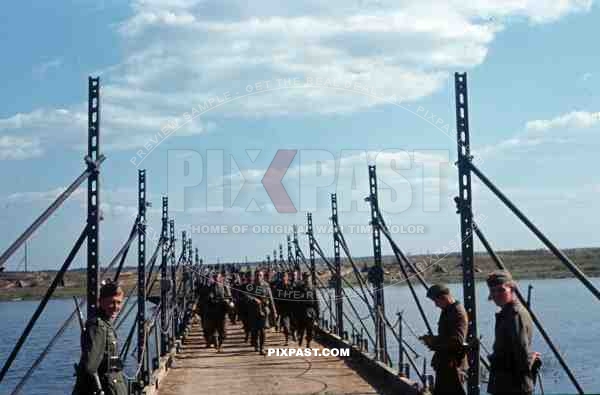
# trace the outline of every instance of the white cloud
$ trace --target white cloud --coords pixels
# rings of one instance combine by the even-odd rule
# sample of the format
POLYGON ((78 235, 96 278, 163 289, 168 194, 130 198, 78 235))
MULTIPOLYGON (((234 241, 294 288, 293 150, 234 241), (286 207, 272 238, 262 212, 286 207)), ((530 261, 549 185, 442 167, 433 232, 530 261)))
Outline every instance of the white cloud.
POLYGON ((473 155, 480 160, 484 159, 484 160, 510 151, 514 152, 515 151, 537 146, 547 141, 540 138, 532 138, 529 136, 518 136, 503 140, 493 145, 487 145, 472 151, 473 155))
POLYGON ((538 24, 553 22, 569 14, 584 12, 589 12, 592 6, 593 0, 560 0, 556 1, 538 0, 506 0, 502 1, 488 0, 472 0, 461 2, 457 0, 453 0, 448 4, 462 8, 470 15, 478 15, 482 18, 499 18, 511 16, 519 16, 527 18, 531 23, 538 24))
POLYGON ((87 115, 80 111, 75 111, 62 108, 58 109, 37 109, 28 113, 18 113, 8 118, 0 119, 0 130, 15 130, 38 129, 55 129, 64 127, 71 124, 70 128, 87 128, 87 115))
POLYGON ((146 27, 153 25, 176 26, 183 26, 191 24, 196 20, 195 16, 188 13, 175 13, 167 11, 162 11, 158 12, 142 12, 137 14, 123 25, 121 26, 120 31, 122 34, 129 35, 135 35, 141 32, 146 27))
MULTIPOLYGON (((101 192, 101 205, 102 209, 112 212, 116 210, 129 211, 133 209, 137 212, 138 196, 136 190, 131 188, 119 188, 117 189, 103 189, 101 192)), ((12 204, 51 203, 66 190, 66 186, 59 187, 44 191, 31 191, 15 192, 0 198, 0 202, 7 202, 12 204)), ((87 187, 81 185, 70 195, 69 200, 78 202, 83 207, 87 207, 87 187)), ((148 203, 154 200, 158 202, 157 195, 148 191, 147 198, 148 203)), ((149 212, 161 213, 161 207, 153 207, 146 209, 149 212)))
MULTIPOLYGON (((264 0, 250 4, 239 0, 208 2, 201 0, 136 0, 132 2, 132 15, 117 26, 124 54, 123 61, 100 72, 103 76, 102 111, 103 143, 110 149, 139 148, 169 120, 176 118, 209 99, 229 92, 232 97, 244 95, 246 86, 269 80, 274 88, 278 79, 299 78, 302 82, 309 78, 361 84, 375 95, 327 87, 312 87, 276 89, 231 101, 197 118, 178 133, 206 133, 218 116, 243 116, 260 117, 312 113, 347 113, 367 109, 383 104, 378 98, 401 97, 407 102, 419 100, 445 88, 449 73, 457 68, 470 69, 483 63, 493 40, 515 17, 528 19, 531 23, 548 23, 570 14, 589 11, 592 0, 508 0, 504 1, 478 0, 441 2, 430 0, 391 1, 304 0, 293 3, 264 0)), ((40 148, 53 143, 78 147, 85 142, 87 123, 86 105, 82 103, 58 109, 41 109, 0 119, 0 130, 18 130, 24 138, 39 137, 40 148)))
POLYGON ((512 137, 491 145, 484 146, 479 149, 472 151, 475 156, 486 159, 507 152, 526 151, 544 144, 562 144, 574 141, 568 137, 578 130, 587 129, 600 125, 600 112, 573 111, 568 113, 562 114, 550 119, 534 120, 526 122, 522 131, 512 137))
MULTIPOLYGON (((407 102, 428 96, 444 87, 450 70, 477 66, 484 61, 491 43, 510 17, 525 17, 533 23, 551 22, 567 14, 590 10, 591 1, 573 1, 547 2, 539 0, 511 0, 499 3, 489 0, 455 1, 448 3, 410 0, 400 3, 384 0, 369 3, 339 0, 325 3, 314 0, 305 0, 293 5, 266 0, 249 5, 245 2, 229 0, 216 4, 199 1, 179 1, 175 3, 155 0, 133 2, 134 14, 120 26, 119 31, 131 52, 114 77, 122 94, 129 95, 129 91, 144 88, 146 99, 152 100, 158 91, 176 92, 169 104, 175 104, 180 98, 180 106, 186 108, 207 98, 228 91, 240 90, 259 81, 268 81, 277 86, 276 80, 296 77, 303 81, 310 77, 366 84, 379 97, 402 96, 407 102)), ((254 116, 285 115, 308 112, 327 113, 344 113, 380 105, 382 101, 350 92, 323 87, 303 89, 281 89, 235 101, 213 112, 254 116)))
POLYGON ((600 123, 600 112, 573 111, 548 120, 536 120, 527 122, 526 127, 525 126, 527 132, 545 132, 552 129, 562 128, 579 129, 583 129, 592 127, 600 123))
POLYGON ((41 156, 43 154, 43 150, 38 139, 34 137, 23 137, 17 136, 5 135, 0 137, 0 160, 23 160, 41 156))
MULTIPOLYGON (((50 109, 37 109, 27 113, 19 113, 7 118, 0 119, 0 131, 18 132, 21 136, 4 136, 0 138, 0 159, 24 159, 42 155, 44 146, 51 145, 66 145, 79 150, 87 148, 87 114, 82 105, 77 105, 70 108, 50 109)), ((152 139, 156 140, 156 136, 166 123, 182 115, 177 113, 169 114, 163 111, 156 111, 139 107, 135 109, 129 101, 120 105, 120 100, 114 100, 110 90, 102 95, 103 101, 101 109, 101 129, 104 151, 136 149, 141 148, 152 139)), ((181 126, 173 135, 187 136, 205 133, 215 128, 214 122, 203 122, 199 119, 194 119, 181 126)))

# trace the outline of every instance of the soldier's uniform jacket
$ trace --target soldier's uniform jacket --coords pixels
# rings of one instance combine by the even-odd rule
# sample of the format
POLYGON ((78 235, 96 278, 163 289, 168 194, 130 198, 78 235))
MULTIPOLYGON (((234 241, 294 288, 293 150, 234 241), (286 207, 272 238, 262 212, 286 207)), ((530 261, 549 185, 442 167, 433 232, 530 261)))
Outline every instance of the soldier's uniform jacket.
POLYGON ((294 289, 291 283, 285 284, 282 282, 277 285, 274 296, 276 305, 278 310, 278 313, 283 316, 290 316, 294 307, 294 289))
POLYGON ((248 284, 246 287, 247 295, 251 303, 257 306, 259 316, 264 317, 268 317, 270 313, 276 314, 274 301, 273 298, 269 283, 263 281, 258 284, 248 284), (260 304, 258 303, 260 300, 260 304))
POLYGON ((295 288, 297 292, 301 293, 302 302, 298 304, 298 315, 299 319, 314 320, 318 318, 319 314, 319 305, 317 296, 316 292, 311 285, 304 281, 297 283, 295 288))
POLYGON ((466 310, 461 303, 457 301, 443 309, 440 315, 438 323, 438 336, 434 336, 431 348, 435 352, 430 365, 437 370, 444 368, 456 368, 465 370, 469 367, 463 345, 467 336, 468 326, 468 318, 466 310))
POLYGON ((231 293, 229 287, 223 284, 215 282, 211 286, 208 291, 207 296, 207 304, 208 314, 222 314, 224 315, 229 308, 229 301, 231 301, 231 293))
POLYGON ((530 350, 533 328, 531 317, 525 308, 519 303, 508 303, 496 314, 495 337, 493 348, 493 353, 490 357, 491 367, 488 388, 488 392, 493 394, 506 393, 515 393, 532 392, 534 388, 531 367, 533 362, 530 350))
POLYGON ((241 280, 239 278, 234 281, 232 286, 231 289, 231 294, 232 300, 236 306, 239 304, 242 286, 241 280))
POLYGON ((105 395, 127 395, 128 391, 126 382, 122 370, 122 365, 119 358, 119 351, 116 334, 109 320, 101 316, 99 316, 86 322, 86 329, 83 336, 82 343, 82 353, 80 362, 78 366, 77 382, 73 394, 82 395, 86 395, 95 394, 97 390, 94 375, 98 376, 100 382, 105 395))
MULTIPOLYGON (((202 319, 205 319, 207 311, 206 307, 208 294, 210 287, 206 278, 207 277, 201 277, 199 286, 197 299, 196 304, 198 313, 202 319)), ((208 277, 208 274, 203 275, 208 277)))

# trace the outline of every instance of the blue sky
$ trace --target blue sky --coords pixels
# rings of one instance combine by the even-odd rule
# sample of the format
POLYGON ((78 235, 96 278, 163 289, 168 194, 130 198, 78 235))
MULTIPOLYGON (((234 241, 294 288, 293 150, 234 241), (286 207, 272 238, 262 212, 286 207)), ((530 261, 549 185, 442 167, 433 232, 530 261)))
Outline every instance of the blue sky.
MULTIPOLYGON (((147 168, 151 227, 159 230, 161 193, 182 195, 185 209, 172 213, 179 231, 195 225, 194 244, 209 262, 262 258, 285 240, 285 234, 251 232, 254 225, 304 223, 309 204, 316 224, 329 224, 329 193, 337 192, 344 210, 340 213, 341 225, 367 225, 370 216, 362 199, 366 194, 367 159, 376 159, 382 184, 382 204, 388 224, 424 226, 424 234, 395 234, 397 243, 410 253, 442 250, 459 232, 452 198, 456 192, 453 72, 468 71, 472 146, 483 170, 561 247, 597 246, 594 222, 600 188, 596 170, 600 125, 598 90, 600 60, 592 47, 592 38, 598 35, 598 8, 592 1, 398 1, 374 0, 321 2, 306 0, 288 5, 266 0, 251 3, 232 0, 217 3, 194 0, 138 0, 129 2, 75 0, 56 3, 12 2, 0 16, 0 46, 5 60, 0 66, 3 79, 0 101, 0 208, 1 248, 6 248, 83 169, 86 139, 87 75, 100 75, 102 83, 102 145, 108 158, 102 169, 102 258, 107 262, 128 234, 136 208, 137 167, 131 162, 171 121, 181 124, 206 101, 229 96, 230 100, 205 112, 160 141, 139 167, 147 168), (279 214, 259 181, 280 149, 299 150, 282 182, 299 213, 279 214), (296 78, 300 86, 256 92, 256 82, 279 88, 279 80, 296 78), (201 225, 226 225, 229 234, 202 234, 201 225), (315 85, 317 80, 352 84, 349 90, 315 85), (232 235, 233 225, 246 225, 250 231, 232 235), (182 189, 181 182, 196 182, 200 184, 182 189), (223 195, 223 211, 213 211, 223 195), (401 105, 393 105, 392 97, 403 97, 401 105), (260 150, 255 160, 245 150, 260 150), (315 160, 321 161, 321 173, 316 173, 315 160), (368 94, 358 92, 355 84, 366 88, 368 94), (190 173, 180 173, 181 166, 191 167, 190 173)), ((81 190, 35 234, 30 246, 32 268, 57 268, 85 223, 85 191, 81 190)), ((498 249, 539 248, 540 244, 479 184, 474 185, 474 211, 483 216, 482 227, 498 249)), ((371 255, 371 235, 348 232, 346 237, 355 256, 371 255)), ((317 236, 325 250, 331 252, 331 236, 325 230, 317 236)), ((81 253, 75 266, 84 264, 81 253)), ((15 268, 19 256, 8 264, 15 268)))

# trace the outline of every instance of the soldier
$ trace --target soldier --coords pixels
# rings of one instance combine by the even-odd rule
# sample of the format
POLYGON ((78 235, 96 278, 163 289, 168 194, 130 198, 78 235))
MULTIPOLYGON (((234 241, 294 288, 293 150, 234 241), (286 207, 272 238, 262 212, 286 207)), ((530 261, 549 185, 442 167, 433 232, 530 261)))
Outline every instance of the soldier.
POLYGON ((505 394, 509 393, 530 394, 534 391, 534 365, 539 364, 540 353, 531 351, 532 334, 533 330, 531 317, 528 312, 519 302, 515 294, 516 284, 508 271, 494 271, 488 276, 487 283, 490 292, 489 299, 502 309, 496 314, 495 337, 492 355, 489 356, 491 366, 488 387, 488 392, 492 394, 505 394))
POLYGON ((208 301, 208 293, 214 281, 212 276, 209 270, 207 268, 201 277, 201 284, 198 291, 198 298, 196 303, 197 311, 200 316, 202 325, 203 333, 204 338, 206 343, 206 347, 209 348, 211 344, 212 338, 209 332, 209 321, 207 305, 208 301))
POLYGON ((451 294, 449 289, 444 284, 436 284, 429 288, 427 295, 442 311, 438 320, 438 336, 426 335, 419 338, 435 353, 430 363, 436 373, 434 395, 451 394, 465 394, 463 386, 468 365, 464 343, 467 337, 468 325, 468 317, 465 309, 451 294))
MULTIPOLYGON (((292 304, 292 312, 290 322, 291 332, 293 341, 297 341, 297 335, 300 321, 304 311, 302 304, 297 300, 292 304)), ((294 270, 289 272, 289 274, 292 280, 292 286, 295 291, 300 291, 300 294, 304 288, 301 271, 294 270)), ((295 297, 295 299, 300 299, 296 297, 295 297)))
POLYGON ((206 327, 208 339, 207 340, 207 345, 214 344, 216 345, 217 352, 220 352, 226 333, 225 326, 227 313, 231 306, 231 296, 229 288, 225 283, 224 273, 218 273, 215 278, 208 292, 207 298, 206 313, 207 318, 206 327), (215 341, 215 332, 217 332, 218 337, 215 341))
POLYGON ((242 323, 245 336, 244 342, 247 343, 251 332, 251 325, 249 319, 249 308, 250 304, 247 290, 247 286, 251 284, 252 280, 252 276, 250 271, 243 273, 239 294, 239 299, 236 305, 239 317, 242 323))
POLYGON ((310 282, 310 277, 308 273, 304 273, 302 281, 298 283, 294 295, 298 297, 297 319, 298 343, 301 347, 305 331, 306 333, 307 348, 310 348, 310 343, 313 338, 313 333, 315 321, 318 321, 319 315, 319 305, 316 293, 310 282))
POLYGON ((293 294, 294 296, 294 289, 289 279, 288 273, 284 272, 281 282, 277 285, 275 296, 275 301, 280 320, 279 321, 280 325, 285 337, 285 346, 288 345, 289 336, 291 332, 291 318, 294 307, 293 294))
POLYGON ((240 292, 242 284, 242 280, 241 280, 239 272, 234 274, 231 283, 231 294, 233 303, 236 308, 230 310, 230 316, 229 314, 231 325, 235 325, 238 319, 240 319, 239 311, 237 307, 239 303, 240 297, 240 292))
POLYGON ((82 352, 80 361, 77 367, 77 379, 73 393, 75 395, 126 395, 129 391, 122 371, 123 367, 120 359, 116 333, 110 322, 116 318, 122 307, 123 291, 116 283, 108 282, 101 287, 97 316, 89 319, 86 323, 84 332, 82 336, 82 352))
MULTIPOLYGON (((281 279, 278 272, 273 269, 269 271, 269 275, 267 281, 269 284, 272 294, 276 295, 281 284, 281 279)), ((274 328, 276 332, 279 331, 281 317, 277 320, 275 320, 275 316, 271 314, 269 322, 269 326, 274 328)), ((276 310, 280 313, 280 305, 281 301, 276 297, 274 297, 274 305, 276 310)))
POLYGON ((264 279, 264 275, 261 270, 257 270, 255 274, 255 279, 254 283, 247 286, 247 296, 249 299, 249 320, 251 324, 252 332, 252 344, 261 355, 265 355, 264 349, 264 345, 266 341, 266 333, 265 329, 268 328, 269 316, 272 314, 277 315, 273 298, 269 285, 264 279))

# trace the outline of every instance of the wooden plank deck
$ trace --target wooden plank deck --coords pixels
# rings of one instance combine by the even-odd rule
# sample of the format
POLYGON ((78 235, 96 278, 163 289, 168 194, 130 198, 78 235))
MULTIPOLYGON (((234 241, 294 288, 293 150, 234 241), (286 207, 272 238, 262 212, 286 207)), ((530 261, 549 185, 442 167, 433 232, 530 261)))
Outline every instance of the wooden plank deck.
MULTIPOLYGON (((250 344, 245 344, 243 331, 240 325, 232 325, 228 323, 226 339, 220 354, 213 348, 206 348, 199 322, 194 322, 179 354, 175 357, 173 365, 159 387, 159 395, 194 395, 202 393, 215 394, 357 394, 377 394, 378 392, 340 358, 318 356, 294 357, 260 356, 250 344)), ((290 347, 285 347, 283 334, 268 330, 265 352, 268 348, 289 348, 296 347, 297 343, 290 341, 290 347)), ((311 348, 323 348, 318 342, 313 341, 311 348)))

